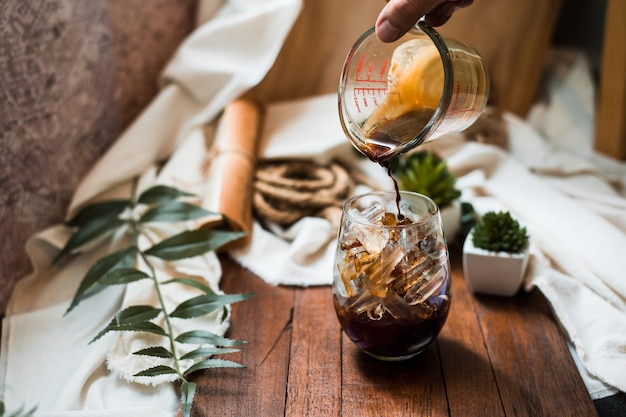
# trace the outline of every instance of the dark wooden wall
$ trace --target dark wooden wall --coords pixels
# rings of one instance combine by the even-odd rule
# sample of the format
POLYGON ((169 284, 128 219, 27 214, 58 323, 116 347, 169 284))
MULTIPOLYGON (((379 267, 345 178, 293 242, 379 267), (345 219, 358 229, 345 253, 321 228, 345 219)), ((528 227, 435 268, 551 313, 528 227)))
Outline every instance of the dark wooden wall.
POLYGON ((194 27, 195 0, 103 0, 95 1, 73 0, 0 0, 0 312, 4 312, 15 282, 31 270, 25 251, 27 238, 42 229, 61 221, 74 189, 86 172, 100 156, 157 93, 159 73, 177 46, 194 27))

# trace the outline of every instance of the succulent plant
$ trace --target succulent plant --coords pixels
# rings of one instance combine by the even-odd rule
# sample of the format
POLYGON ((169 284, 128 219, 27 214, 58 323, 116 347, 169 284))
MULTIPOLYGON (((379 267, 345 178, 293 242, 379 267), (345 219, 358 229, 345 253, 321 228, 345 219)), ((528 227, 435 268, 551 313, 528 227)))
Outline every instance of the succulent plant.
POLYGON ((456 187, 456 177, 448 170, 447 163, 435 153, 431 151, 418 151, 406 155, 402 155, 393 159, 390 165, 395 178, 398 182, 399 188, 403 190, 416 192, 430 197, 440 208, 444 208, 460 197, 461 193, 456 187))
POLYGON ((518 221, 513 218, 509 212, 502 212, 489 211, 475 224, 472 235, 472 242, 474 246, 486 250, 500 252, 519 253, 528 242, 529 238, 526 228, 521 226, 518 221))

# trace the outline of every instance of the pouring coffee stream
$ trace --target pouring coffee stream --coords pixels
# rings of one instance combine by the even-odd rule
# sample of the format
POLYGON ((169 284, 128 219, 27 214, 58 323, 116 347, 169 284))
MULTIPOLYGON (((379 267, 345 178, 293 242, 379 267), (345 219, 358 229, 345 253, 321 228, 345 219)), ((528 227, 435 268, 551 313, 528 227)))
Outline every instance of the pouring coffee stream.
POLYGON ((339 115, 344 132, 355 148, 369 159, 385 168, 393 181, 397 197, 398 219, 401 220, 399 188, 390 168, 390 160, 394 157, 407 152, 425 142, 449 134, 460 132, 475 122, 486 106, 489 89, 489 81, 485 64, 479 54, 471 47, 455 40, 443 38, 421 18, 416 26, 398 41, 391 43, 383 43, 376 38, 374 28, 370 28, 355 43, 349 52, 344 63, 339 85, 339 115))

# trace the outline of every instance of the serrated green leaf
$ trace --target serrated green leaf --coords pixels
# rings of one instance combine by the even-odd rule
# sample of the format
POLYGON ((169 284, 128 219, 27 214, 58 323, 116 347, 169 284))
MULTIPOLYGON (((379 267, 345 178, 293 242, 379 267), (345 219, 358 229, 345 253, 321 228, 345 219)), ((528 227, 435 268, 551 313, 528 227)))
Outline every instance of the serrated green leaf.
POLYGON ((135 306, 131 306, 117 313, 113 318, 112 323, 119 324, 128 324, 137 323, 145 321, 151 320, 157 317, 162 311, 161 309, 148 305, 137 305, 135 306))
POLYGON ((202 357, 207 357, 219 354, 224 354, 231 353, 240 352, 240 349, 208 347, 200 347, 180 357, 181 360, 201 358, 202 357))
POLYGON ((180 388, 181 400, 181 405, 183 417, 190 417, 193 401, 195 394, 196 388, 196 384, 193 382, 183 381, 180 388))
POLYGON ((112 271, 122 268, 128 268, 134 265, 136 260, 137 249, 133 246, 125 249, 112 253, 97 261, 89 270, 81 282, 77 291, 65 314, 69 313, 72 310, 82 301, 102 291, 106 286, 99 283, 98 281, 112 271))
POLYGON ((167 333, 159 326, 151 322, 147 321, 143 322, 124 324, 111 324, 104 329, 93 338, 89 343, 93 343, 99 339, 107 333, 111 331, 127 331, 144 332, 156 334, 162 336, 167 336, 167 333))
POLYGON ((148 278, 151 276, 142 271, 132 268, 120 268, 107 272, 98 282, 99 284, 104 285, 115 285, 126 284, 148 278))
POLYGON ((148 249, 145 254, 157 257, 166 260, 177 260, 200 255, 219 248, 227 243, 245 236, 244 232, 231 232, 212 230, 193 230, 191 231, 186 231, 165 240, 148 249))
POLYGON ((160 346, 153 347, 149 347, 132 353, 135 355, 147 356, 163 358, 170 359, 174 357, 174 356, 169 350, 164 347, 160 346))
POLYGON ((156 376, 168 374, 177 374, 176 370, 168 366, 164 365, 157 365, 159 366, 152 367, 137 373, 133 375, 137 377, 143 376, 147 376, 151 377, 156 376))
POLYGON ((197 288, 207 294, 215 294, 215 292, 207 285, 199 281, 187 278, 173 278, 173 279, 166 281, 161 284, 165 285, 166 284, 177 283, 197 288))
POLYGON ((116 217, 126 208, 130 205, 130 200, 126 199, 121 199, 117 200, 112 200, 95 203, 87 206, 82 209, 71 219, 66 223, 68 226, 77 227, 82 227, 87 223, 97 218, 112 218, 116 217))
POLYGON ((174 341, 185 344, 208 344, 216 346, 231 347, 243 345, 248 342, 242 340, 230 339, 213 333, 208 331, 198 330, 194 330, 179 335, 174 341))
POLYGON ((197 363, 186 369, 183 373, 185 376, 195 371, 206 369, 215 368, 222 368, 226 367, 235 368, 243 368, 244 366, 238 363, 231 361, 220 359, 207 359, 197 363))
POLYGON ((143 204, 152 204, 174 200, 178 198, 187 197, 192 197, 196 195, 182 191, 176 188, 163 185, 157 185, 146 190, 141 194, 138 200, 138 203, 143 204))
POLYGON ((137 306, 131 306, 117 313, 113 318, 107 327, 102 330, 90 343, 100 338, 105 334, 111 331, 135 331, 148 332, 160 335, 167 335, 167 333, 159 326, 149 321, 157 317, 163 310, 147 305, 139 305, 137 306))
POLYGON ((153 207, 144 213, 139 220, 140 223, 155 222, 171 222, 193 220, 211 215, 218 214, 204 209, 195 205, 179 201, 169 201, 163 204, 153 207))
POLYGON ((117 218, 95 218, 88 222, 78 229, 76 231, 70 238, 62 250, 56 256, 52 262, 55 263, 64 256, 79 248, 93 240, 106 234, 120 227, 126 223, 125 221, 117 218))
POLYGON ((206 315, 211 313, 218 308, 238 302, 250 298, 251 294, 234 294, 230 295, 224 294, 206 294, 197 296, 183 302, 169 315, 172 317, 183 318, 187 319, 206 315))

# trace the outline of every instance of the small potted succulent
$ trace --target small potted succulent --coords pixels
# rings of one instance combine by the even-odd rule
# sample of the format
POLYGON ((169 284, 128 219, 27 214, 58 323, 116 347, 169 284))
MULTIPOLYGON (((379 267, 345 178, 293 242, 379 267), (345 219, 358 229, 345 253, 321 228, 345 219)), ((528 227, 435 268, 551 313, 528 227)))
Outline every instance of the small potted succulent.
POLYGON ((460 201, 461 191, 456 188, 456 178, 448 169, 446 161, 441 158, 433 151, 416 151, 393 159, 390 166, 401 190, 413 191, 430 197, 439 207, 442 219, 444 234, 449 242, 453 241, 457 236, 461 227, 461 205, 460 201))
POLYGON ((511 296, 518 292, 521 285, 528 261, 528 248, 529 236, 526 229, 506 211, 491 211, 484 214, 473 227, 466 238, 463 247, 463 270, 469 288, 472 292, 504 296, 511 296))

